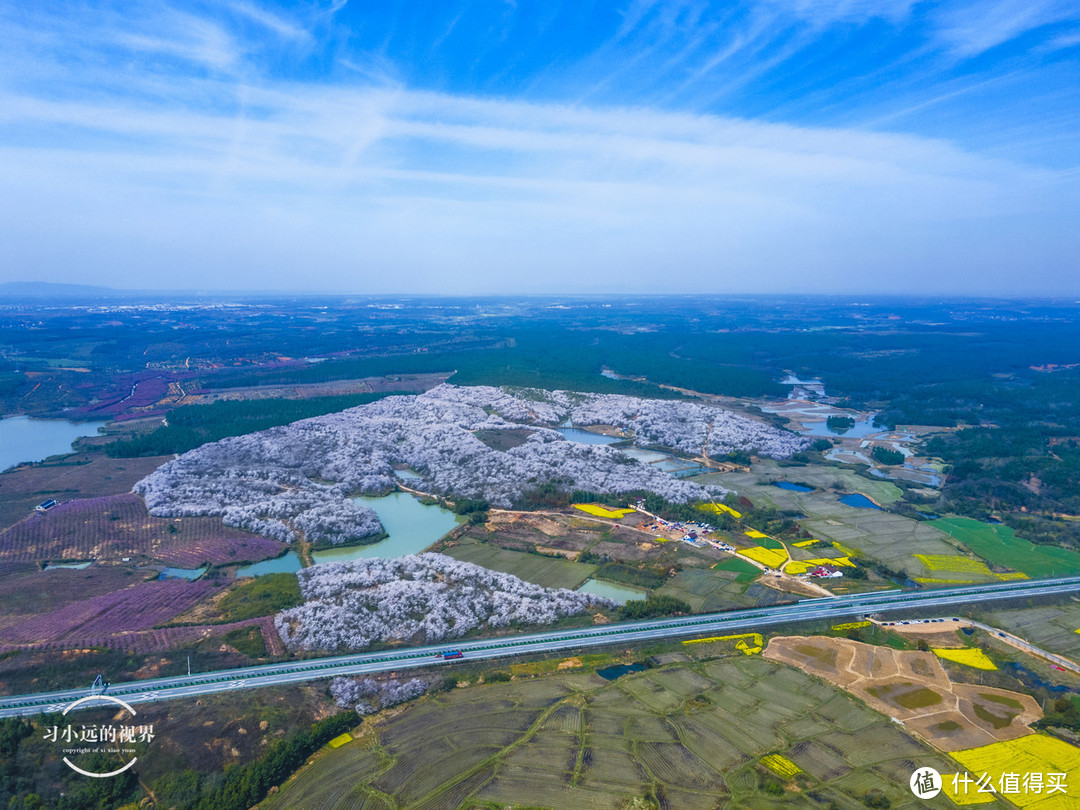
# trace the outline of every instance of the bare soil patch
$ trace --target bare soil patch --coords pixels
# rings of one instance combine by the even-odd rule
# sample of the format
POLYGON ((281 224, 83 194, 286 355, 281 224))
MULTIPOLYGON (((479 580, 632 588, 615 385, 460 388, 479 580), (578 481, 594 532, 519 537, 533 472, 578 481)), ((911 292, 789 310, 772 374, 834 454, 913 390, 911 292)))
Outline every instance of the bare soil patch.
POLYGON ((873 708, 903 723, 907 728, 943 751, 953 751, 1016 738, 1031 733, 1030 724, 1042 717, 1040 706, 1029 696, 1007 690, 952 681, 936 656, 928 652, 900 651, 840 638, 818 637, 778 637, 772 639, 764 653, 766 658, 793 665, 824 679, 858 696, 873 708))

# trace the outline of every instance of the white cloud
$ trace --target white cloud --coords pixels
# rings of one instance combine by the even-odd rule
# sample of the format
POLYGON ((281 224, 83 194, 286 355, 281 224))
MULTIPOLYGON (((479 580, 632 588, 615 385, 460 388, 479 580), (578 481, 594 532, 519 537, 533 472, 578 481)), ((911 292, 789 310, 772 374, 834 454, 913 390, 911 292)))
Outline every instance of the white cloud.
POLYGON ((1080 19, 1080 6, 1073 0, 972 0, 968 2, 951 2, 940 5, 935 21, 937 39, 954 55, 961 58, 973 57, 1032 31, 1061 22, 1080 19))
MULTIPOLYGON (((386 63, 368 57, 358 68, 380 78, 379 87, 321 80, 272 83, 253 66, 250 42, 237 43, 228 29, 197 18, 163 11, 123 25, 106 15, 61 60, 54 55, 70 29, 29 26, 17 53, 0 59, 0 265, 19 275, 140 286, 152 268, 160 286, 255 286, 392 291, 604 290, 738 290, 897 291, 898 284, 940 291, 976 280, 990 288, 1033 290, 1060 285, 1080 251, 1074 223, 1080 177, 973 154, 947 141, 837 127, 802 126, 629 107, 543 103, 409 90, 386 63), (120 42, 129 54, 169 54, 211 70, 161 69, 98 57, 120 42)), ((870 13, 868 3, 831 2, 818 7, 824 18, 857 20, 870 13)), ((274 30, 270 42, 304 36, 302 26, 275 17, 259 25, 274 30)), ((877 7, 884 16, 908 14, 910 2, 877 7)), ((812 7, 789 1, 795 14, 812 7)))

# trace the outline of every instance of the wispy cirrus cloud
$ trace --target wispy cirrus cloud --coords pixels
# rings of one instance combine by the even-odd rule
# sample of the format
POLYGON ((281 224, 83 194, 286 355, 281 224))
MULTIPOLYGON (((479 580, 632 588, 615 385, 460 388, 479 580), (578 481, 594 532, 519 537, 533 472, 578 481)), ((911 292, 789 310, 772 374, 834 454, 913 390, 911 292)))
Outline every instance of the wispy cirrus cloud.
MULTIPOLYGON (((973 57, 1035 31, 1066 22, 1080 22, 1080 5, 1070 0, 973 0, 945 4, 934 14, 934 26, 937 39, 950 53, 962 58, 973 57)), ((1055 32, 1050 41, 1059 40, 1060 34, 1055 32)))
MULTIPOLYGON (((952 139, 880 130, 890 122, 953 103, 976 80, 993 89, 992 77, 961 77, 912 93, 893 119, 882 109, 873 127, 758 116, 685 103, 685 97, 737 86, 764 87, 775 81, 777 65, 794 59, 820 37, 820 24, 906 26, 925 4, 826 3, 809 23, 810 5, 772 0, 717 17, 704 3, 638 3, 579 59, 533 69, 533 92, 513 94, 421 85, 395 43, 408 22, 401 17, 367 35, 333 29, 324 7, 304 17, 244 0, 229 7, 159 7, 132 17, 78 7, 63 19, 44 11, 0 18, 23 33, 0 61, 0 262, 24 275, 86 280, 85 272, 112 274, 97 280, 124 286, 153 267, 165 286, 181 276, 195 286, 446 291, 653 289, 661 277, 667 290, 959 291, 976 279, 990 291, 1049 291, 1070 275, 1080 244, 1069 215, 1077 211, 1080 181, 1072 167, 990 157, 952 139), (546 89, 561 76, 561 95, 546 89)), ((433 65, 477 24, 459 7, 451 29, 440 19, 419 54, 433 65)), ((512 39, 515 22, 499 14, 497 26, 512 39)))

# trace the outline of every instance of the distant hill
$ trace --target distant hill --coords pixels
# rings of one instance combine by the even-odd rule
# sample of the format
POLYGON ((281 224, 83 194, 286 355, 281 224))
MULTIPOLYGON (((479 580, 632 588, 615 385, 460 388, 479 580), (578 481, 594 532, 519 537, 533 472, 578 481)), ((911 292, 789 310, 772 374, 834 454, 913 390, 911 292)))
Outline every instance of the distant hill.
POLYGON ((79 298, 111 298, 127 296, 137 293, 131 291, 88 285, 26 281, 17 281, 0 283, 0 300, 6 299, 79 298))

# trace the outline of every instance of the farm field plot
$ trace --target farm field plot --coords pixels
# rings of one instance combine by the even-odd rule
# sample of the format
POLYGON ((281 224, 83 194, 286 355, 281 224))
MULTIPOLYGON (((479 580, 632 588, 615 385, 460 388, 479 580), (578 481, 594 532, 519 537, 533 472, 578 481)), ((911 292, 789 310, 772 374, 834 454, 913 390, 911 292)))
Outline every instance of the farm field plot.
POLYGON ((896 650, 841 638, 817 637, 774 637, 764 653, 767 658, 798 666, 841 687, 865 701, 869 706, 907 725, 944 751, 953 751, 974 745, 1017 738, 1030 734, 1030 724, 1042 717, 1042 710, 1034 699, 1027 695, 999 688, 953 682, 934 653, 896 650))
MULTIPOLYGON (((752 607, 758 604, 757 598, 749 592, 749 576, 740 571, 729 571, 721 569, 687 568, 677 574, 657 590, 658 594, 674 597, 686 602, 695 612, 706 612, 735 607, 752 607)), ((738 561, 737 565, 750 565, 744 561, 738 561)), ((761 573, 759 569, 755 569, 755 577, 761 573)))
POLYGON ((768 807, 774 802, 759 787, 780 772, 788 785, 784 806, 827 807, 832 800, 844 807, 858 805, 867 788, 838 789, 832 780, 842 774, 883 791, 895 806, 905 806, 910 796, 907 785, 911 758, 943 772, 949 767, 945 759, 839 689, 792 667, 756 657, 662 666, 607 682, 593 675, 558 674, 504 683, 465 687, 425 699, 364 726, 368 735, 322 752, 263 807, 271 809, 364 806, 435 808, 514 806, 619 810, 638 797, 661 797, 665 807, 712 808, 733 800, 737 806, 768 807), (854 733, 859 743, 849 748, 843 741, 854 733), (827 734, 830 744, 813 742, 827 734))
POLYGON ((42 615, 132 586, 147 579, 148 573, 125 566, 93 566, 83 570, 60 568, 42 571, 37 565, 28 564, 21 570, 5 569, 0 580, 0 602, 3 606, 3 613, 0 617, 0 635, 3 628, 24 621, 27 616, 42 615))
POLYGON ((980 556, 998 565, 1014 569, 1034 578, 1039 577, 1065 576, 1080 571, 1080 554, 1070 549, 1035 544, 1017 536, 1009 526, 989 524, 970 518, 957 517, 934 520, 931 525, 955 538, 980 556))
MULTIPOLYGON (((1080 790, 1073 782, 1080 771, 1080 748, 1046 734, 1034 734, 1016 740, 1000 742, 977 748, 955 752, 951 755, 971 774, 992 774, 1017 773, 1023 775, 1032 773, 1043 774, 1057 773, 1065 775, 1066 790, 1050 792, 1045 786, 1038 792, 1019 791, 1009 797, 1011 802, 1022 808, 1032 807, 1048 810, 1055 810, 1075 807, 1080 790)), ((958 792, 961 797, 966 794, 958 792)))
POLYGON ((1059 604, 988 612, 981 615, 981 620, 994 627, 999 627, 1049 651, 1069 657, 1076 661, 1080 661, 1080 611, 1080 605, 1070 600, 1059 604))
POLYGON ((220 592, 220 585, 209 581, 157 580, 141 581, 140 573, 130 568, 95 566, 85 570, 63 569, 36 571, 6 578, 0 591, 6 610, 0 621, 0 651, 27 649, 63 650, 105 647, 133 652, 150 652, 191 645, 242 628, 257 627, 268 651, 276 655, 284 651, 270 615, 217 624, 196 624, 181 626, 162 626, 196 605, 200 605, 220 592))
POLYGON ((568 560, 517 551, 511 551, 485 544, 469 542, 463 542, 445 551, 447 555, 461 561, 473 563, 489 569, 507 573, 548 588, 564 588, 575 589, 585 582, 597 569, 596 565, 575 562, 568 560))
POLYGON ((291 807, 320 807, 329 810, 345 810, 359 806, 363 799, 365 791, 349 778, 352 774, 378 772, 381 760, 378 750, 373 746, 370 737, 342 745, 329 768, 310 767, 303 770, 287 784, 289 798, 287 803, 283 802, 283 793, 272 794, 261 805, 268 810, 284 810, 291 807), (328 782, 335 787, 331 790, 325 789, 328 782))
POLYGON ((129 492, 134 484, 172 457, 166 456, 132 459, 112 459, 93 453, 73 456, 68 462, 20 468, 0 474, 0 528, 6 528, 25 518, 35 505, 49 498, 65 501, 100 497, 129 492))
POLYGON ((124 557, 160 562, 183 568, 196 568, 204 563, 219 564, 252 562, 274 557, 287 547, 282 543, 226 526, 218 518, 204 517, 165 519, 150 516, 141 497, 129 494, 71 501, 57 506, 43 514, 35 513, 0 533, 0 560, 21 561, 93 560, 118 562, 124 557))

